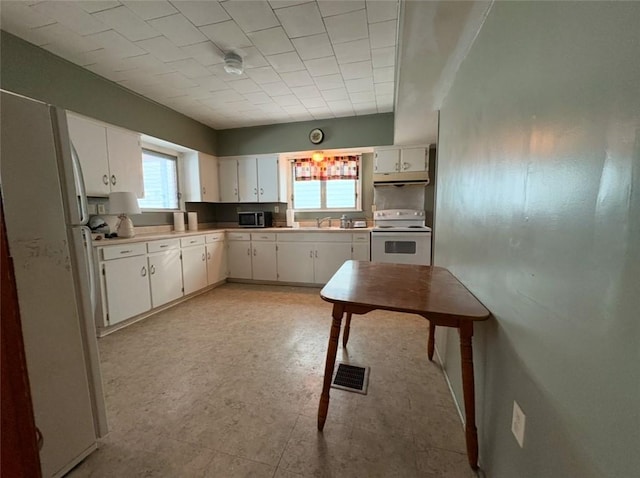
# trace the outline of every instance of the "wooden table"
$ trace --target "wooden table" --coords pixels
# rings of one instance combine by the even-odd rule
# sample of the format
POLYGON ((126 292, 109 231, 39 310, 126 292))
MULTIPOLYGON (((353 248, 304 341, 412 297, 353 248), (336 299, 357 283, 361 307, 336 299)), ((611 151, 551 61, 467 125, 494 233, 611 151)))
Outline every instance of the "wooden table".
POLYGON ((486 320, 491 313, 447 270, 441 267, 356 261, 349 260, 343 264, 321 291, 321 298, 333 304, 332 323, 326 360, 323 388, 318 411, 318 429, 322 430, 326 420, 330 396, 329 392, 334 368, 342 319, 345 313, 347 318, 343 335, 343 347, 347 345, 352 314, 364 314, 378 309, 417 314, 429 320, 428 359, 433 360, 435 331, 436 326, 456 327, 459 331, 462 362, 462 376, 466 423, 465 430, 468 460, 471 467, 477 469, 478 448, 477 431, 475 424, 475 404, 472 341, 474 321, 486 320))

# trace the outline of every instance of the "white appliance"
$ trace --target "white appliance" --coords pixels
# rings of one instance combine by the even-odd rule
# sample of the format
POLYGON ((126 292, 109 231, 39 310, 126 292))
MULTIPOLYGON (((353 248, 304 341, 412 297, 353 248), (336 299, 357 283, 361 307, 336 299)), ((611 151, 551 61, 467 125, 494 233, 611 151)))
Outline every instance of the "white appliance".
POLYGON ((431 265, 431 228, 425 226, 425 214, 423 210, 403 209, 389 209, 374 211, 374 227, 371 234, 371 262, 381 262, 426 265, 431 265))
POLYGON ((64 111, 37 101, 1 91, 0 180, 10 253, 14 264, 26 357, 36 425, 43 435, 43 443, 40 455, 43 477, 60 477, 97 448, 97 438, 107 433, 107 424, 94 319, 95 291, 90 230, 86 226, 88 215, 80 166, 70 141, 64 111))

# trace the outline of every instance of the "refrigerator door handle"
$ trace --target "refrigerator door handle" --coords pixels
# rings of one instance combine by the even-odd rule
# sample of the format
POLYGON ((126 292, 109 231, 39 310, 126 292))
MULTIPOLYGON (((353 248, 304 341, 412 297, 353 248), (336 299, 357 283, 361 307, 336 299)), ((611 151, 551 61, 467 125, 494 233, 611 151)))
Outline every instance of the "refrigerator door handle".
POLYGON ((80 224, 87 224, 89 220, 88 203, 82 169, 77 152, 70 139, 71 155, 73 163, 74 178, 78 189, 76 193, 78 197, 80 218, 80 224))
POLYGON ((84 245, 86 252, 87 272, 89 280, 90 294, 90 301, 93 312, 96 308, 96 289, 94 269, 93 251, 91 234, 91 230, 86 226, 82 226, 81 229, 84 245))
POLYGON ((65 111, 61 109, 51 106, 50 111, 51 123, 54 131, 59 174, 61 179, 66 209, 68 215, 67 219, 68 225, 86 225, 89 219, 87 199, 81 165, 76 151, 71 141, 68 129, 68 125, 65 111))

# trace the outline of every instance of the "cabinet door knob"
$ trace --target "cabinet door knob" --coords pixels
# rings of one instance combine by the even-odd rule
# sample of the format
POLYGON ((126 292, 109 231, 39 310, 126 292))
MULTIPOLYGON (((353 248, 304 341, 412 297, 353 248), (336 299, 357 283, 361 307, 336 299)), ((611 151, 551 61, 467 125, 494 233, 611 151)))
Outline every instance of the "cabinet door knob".
POLYGON ((311 249, 310 254, 310 258, 313 258, 313 252, 311 249))
POLYGON ((318 258, 318 253, 316 249, 315 254, 315 258, 318 258))
POLYGON ((257 188, 254 188, 254 194, 257 195, 258 193, 257 188))
POLYGON ((264 195, 264 191, 263 188, 260 188, 260 195, 264 195))
POLYGON ((399 171, 400 169, 400 167, 398 163, 396 163, 395 166, 395 171, 399 171))
POLYGON ((211 259, 211 255, 210 252, 207 252, 207 259, 209 260, 211 259))
POLYGON ((147 273, 147 270, 145 266, 143 266, 141 270, 141 275, 142 277, 146 277, 147 273))
POLYGON ((150 274, 153 275, 155 274, 155 267, 156 266, 152 265, 150 267, 150 274))
POLYGON ((205 261, 206 259, 205 253, 202 253, 202 261, 205 261))
POLYGON ((251 253, 251 249, 249 247, 247 250, 247 253, 250 257, 251 253))
POLYGON ((256 256, 257 255, 257 251, 254 247, 253 255, 256 256))
POLYGON ((103 180, 103 184, 108 185, 109 183, 109 179, 108 175, 104 174, 102 180, 103 180))
POLYGON ((115 185, 117 181, 115 175, 112 175, 111 178, 111 184, 114 185, 115 185))
POLYGON ((404 162, 403 165, 403 170, 405 170, 409 168, 409 163, 404 162))

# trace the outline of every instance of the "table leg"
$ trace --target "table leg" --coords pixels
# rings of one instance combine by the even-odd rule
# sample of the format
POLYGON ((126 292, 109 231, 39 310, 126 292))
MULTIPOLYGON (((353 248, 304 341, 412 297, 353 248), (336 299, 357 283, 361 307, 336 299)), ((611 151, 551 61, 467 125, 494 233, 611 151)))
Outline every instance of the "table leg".
POLYGON ((345 328, 343 332, 343 347, 347 346, 350 330, 350 325, 352 314, 351 312, 347 312, 345 326, 345 328))
POLYGON ((478 468, 477 462, 478 458, 478 444, 477 431, 475 423, 475 401, 474 382, 473 359, 472 343, 473 329, 473 323, 469 321, 465 321, 460 325, 459 332, 460 336, 461 358, 462 378, 465 413, 465 431, 467 452, 469 465, 475 470, 478 468))
POLYGON ((429 321, 429 327, 428 348, 428 358, 431 362, 433 359, 434 354, 435 332, 435 324, 431 321, 429 321))
POLYGON ((336 357, 342 319, 345 308, 343 304, 334 304, 332 316, 333 317, 326 359, 323 387, 322 393, 320 399, 318 413, 318 430, 322 431, 326 420, 329 402, 329 393, 336 357))

